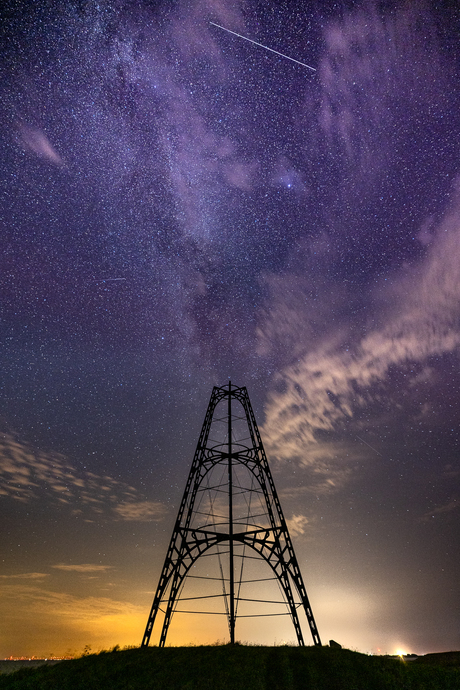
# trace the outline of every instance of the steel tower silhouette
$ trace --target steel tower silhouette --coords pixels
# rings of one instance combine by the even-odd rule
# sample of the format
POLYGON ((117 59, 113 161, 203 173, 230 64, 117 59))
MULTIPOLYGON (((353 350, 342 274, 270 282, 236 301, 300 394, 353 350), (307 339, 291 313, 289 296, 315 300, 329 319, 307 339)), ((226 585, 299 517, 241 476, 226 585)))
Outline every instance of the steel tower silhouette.
POLYGON ((159 646, 164 647, 173 613, 183 613, 225 615, 228 620, 230 643, 235 643, 235 626, 237 618, 249 618, 261 616, 287 615, 291 617, 299 645, 304 646, 304 641, 298 611, 305 613, 315 645, 320 646, 321 642, 302 577, 246 388, 232 386, 230 381, 227 386, 213 388, 210 400, 150 613, 141 646, 148 646, 157 616, 163 617, 159 646), (185 583, 191 580, 202 587, 198 595, 186 596, 185 583), (264 598, 264 587, 273 587, 273 580, 277 586, 278 600, 264 598), (191 611, 195 601, 206 601, 211 610, 191 611), (269 577, 258 577, 264 561, 270 568, 264 567, 269 577), (208 574, 211 559, 215 567, 215 576, 208 574), (207 562, 203 571, 198 570, 198 560, 207 562), (217 593, 212 593, 217 581, 222 589, 217 593))

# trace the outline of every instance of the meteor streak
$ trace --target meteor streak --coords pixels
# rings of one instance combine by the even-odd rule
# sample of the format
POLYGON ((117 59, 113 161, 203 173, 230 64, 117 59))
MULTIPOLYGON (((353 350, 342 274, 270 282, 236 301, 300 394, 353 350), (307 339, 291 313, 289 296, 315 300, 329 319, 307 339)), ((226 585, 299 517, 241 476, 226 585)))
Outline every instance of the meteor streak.
POLYGON ((376 449, 359 436, 357 434, 356 437, 357 438, 365 444, 370 448, 376 452, 376 453, 382 457, 383 457, 381 453, 376 449))
POLYGON ((122 277, 120 278, 109 278, 99 279, 95 279, 94 282, 107 282, 112 281, 110 282, 121 281, 126 281, 126 278, 122 277))
POLYGON ((237 33, 219 25, 213 22, 209 23, 213 25, 234 35, 254 44, 276 54, 282 57, 292 61, 313 71, 316 71, 316 69, 306 64, 288 56, 277 51, 253 40, 237 33))

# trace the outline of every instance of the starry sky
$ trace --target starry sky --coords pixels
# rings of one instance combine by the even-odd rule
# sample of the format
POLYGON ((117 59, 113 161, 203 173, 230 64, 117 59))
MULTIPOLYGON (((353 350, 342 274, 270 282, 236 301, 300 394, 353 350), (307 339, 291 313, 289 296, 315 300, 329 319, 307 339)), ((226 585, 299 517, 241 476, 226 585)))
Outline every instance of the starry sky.
MULTIPOLYGON (((140 643, 213 385, 247 386, 323 643, 333 638, 348 648, 375 653, 447 651, 460 648, 459 549, 460 289, 460 10, 449 2, 353 2, 226 0, 43 0, 39 3, 12 0, 2 3, 0 85, 1 186, 0 507, 1 516, 0 655, 46 655, 140 643), (310 69, 220 29, 215 23, 314 68, 310 69)), ((170 644, 214 642, 229 637, 225 617, 200 623, 184 615, 170 625, 170 644)), ((289 619, 263 619, 237 635, 237 639, 273 645, 296 640, 289 619)))

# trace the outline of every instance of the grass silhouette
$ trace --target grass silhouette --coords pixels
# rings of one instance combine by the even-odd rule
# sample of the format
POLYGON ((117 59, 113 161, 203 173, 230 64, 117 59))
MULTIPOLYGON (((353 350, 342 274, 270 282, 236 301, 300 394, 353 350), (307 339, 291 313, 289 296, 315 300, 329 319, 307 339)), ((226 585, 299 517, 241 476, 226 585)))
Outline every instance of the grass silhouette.
POLYGON ((32 669, 21 669, 13 673, 0 675, 0 690, 111 690, 460 690, 460 668, 413 662, 406 663, 398 659, 369 656, 348 650, 325 647, 262 647, 238 645, 219 646, 150 648, 131 649, 88 655, 74 660, 32 669))

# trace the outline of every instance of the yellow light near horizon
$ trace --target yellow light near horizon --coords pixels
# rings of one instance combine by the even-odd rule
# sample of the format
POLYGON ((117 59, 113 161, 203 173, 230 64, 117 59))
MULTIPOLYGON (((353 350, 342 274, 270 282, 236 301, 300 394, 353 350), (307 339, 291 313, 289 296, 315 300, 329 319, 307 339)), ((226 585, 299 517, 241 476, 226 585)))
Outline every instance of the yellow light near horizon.
POLYGON ((396 653, 397 656, 403 657, 407 655, 407 652, 402 650, 403 649, 397 649, 395 653, 396 653))

